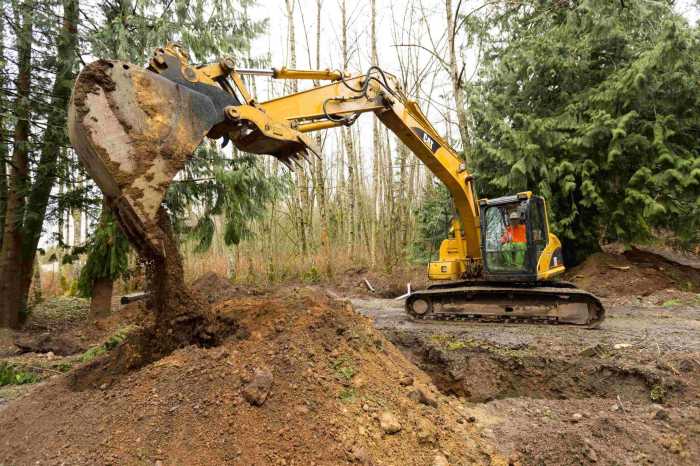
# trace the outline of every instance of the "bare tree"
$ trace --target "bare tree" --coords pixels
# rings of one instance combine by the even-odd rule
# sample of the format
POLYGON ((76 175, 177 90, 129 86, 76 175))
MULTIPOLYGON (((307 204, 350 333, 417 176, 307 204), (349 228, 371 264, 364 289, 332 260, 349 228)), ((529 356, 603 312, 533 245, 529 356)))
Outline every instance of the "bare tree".
MULTIPOLYGON (((347 184, 348 220, 349 245, 351 254, 355 251, 356 241, 356 210, 357 204, 356 179, 356 169, 355 150, 353 138, 350 128, 343 128, 343 137, 344 147, 347 163, 347 171, 348 175, 347 184)), ((341 9, 341 36, 342 34, 341 48, 343 69, 347 69, 349 64, 348 41, 348 26, 349 28, 346 0, 342 0, 340 5, 341 9)))
POLYGON ((462 0, 458 0, 457 4, 456 13, 452 12, 452 0, 445 0, 447 35, 447 44, 449 52, 449 73, 455 100, 456 111, 463 150, 466 158, 469 158, 471 148, 465 95, 463 89, 463 79, 465 64, 459 64, 456 49, 455 39, 457 30, 457 21, 460 8, 462 4, 462 0))

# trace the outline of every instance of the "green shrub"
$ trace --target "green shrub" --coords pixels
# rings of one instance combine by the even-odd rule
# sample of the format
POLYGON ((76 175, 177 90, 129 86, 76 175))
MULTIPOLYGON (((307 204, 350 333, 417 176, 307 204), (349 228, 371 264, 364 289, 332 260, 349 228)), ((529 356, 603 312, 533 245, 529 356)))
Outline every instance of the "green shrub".
POLYGON ((658 384, 653 386, 650 392, 650 400, 656 403, 662 403, 666 395, 666 390, 662 385, 658 384))
POLYGON ((338 398, 344 403, 350 403, 356 400, 357 396, 357 393, 355 389, 351 387, 347 388, 345 388, 339 393, 338 398))
POLYGON ((38 381, 37 375, 31 372, 19 370, 17 366, 4 362, 0 364, 0 386, 11 385, 21 385, 34 383, 38 381))

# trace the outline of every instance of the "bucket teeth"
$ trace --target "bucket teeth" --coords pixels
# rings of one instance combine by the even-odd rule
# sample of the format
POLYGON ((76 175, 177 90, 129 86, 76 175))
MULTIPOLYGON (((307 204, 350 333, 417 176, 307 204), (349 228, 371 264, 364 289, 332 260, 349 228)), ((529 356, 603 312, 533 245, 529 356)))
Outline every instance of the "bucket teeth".
POLYGON ((313 139, 303 134, 299 134, 298 138, 300 142, 304 144, 307 150, 312 153, 320 160, 321 158, 321 152, 313 139))
POLYGON ((292 159, 292 160, 297 167, 301 170, 302 170, 303 172, 304 168, 299 161, 299 153, 297 153, 292 159))
POLYGON ((289 158, 278 158, 279 161, 286 166, 289 170, 294 171, 294 167, 291 163, 289 158))

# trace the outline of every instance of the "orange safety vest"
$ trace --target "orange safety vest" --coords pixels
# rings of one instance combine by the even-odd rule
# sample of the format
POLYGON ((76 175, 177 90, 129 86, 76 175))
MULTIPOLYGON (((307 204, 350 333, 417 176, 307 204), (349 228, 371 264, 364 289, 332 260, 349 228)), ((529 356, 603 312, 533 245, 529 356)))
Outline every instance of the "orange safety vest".
POLYGON ((503 236, 502 240, 503 242, 526 243, 526 226, 523 224, 519 224, 514 227, 508 224, 506 231, 503 236))

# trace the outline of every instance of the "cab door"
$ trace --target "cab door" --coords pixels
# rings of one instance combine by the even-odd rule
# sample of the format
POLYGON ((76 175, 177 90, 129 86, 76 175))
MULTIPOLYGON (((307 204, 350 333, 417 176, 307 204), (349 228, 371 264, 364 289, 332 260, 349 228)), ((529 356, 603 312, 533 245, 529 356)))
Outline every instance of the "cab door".
POLYGON ((536 274, 538 261, 548 244, 548 237, 547 222, 545 217, 546 213, 543 197, 538 196, 532 196, 528 201, 527 215, 528 250, 529 250, 528 258, 530 261, 530 271, 536 274))
POLYGON ((481 210, 482 246, 482 254, 485 278, 492 280, 519 281, 531 281, 535 276, 536 260, 532 257, 534 251, 530 244, 532 240, 529 224, 529 199, 524 199, 513 196, 504 199, 500 199, 487 203, 481 210), (514 228, 518 226, 522 227, 524 231, 521 238, 516 236, 514 228), (510 223, 513 215, 518 219, 512 224, 510 223))

